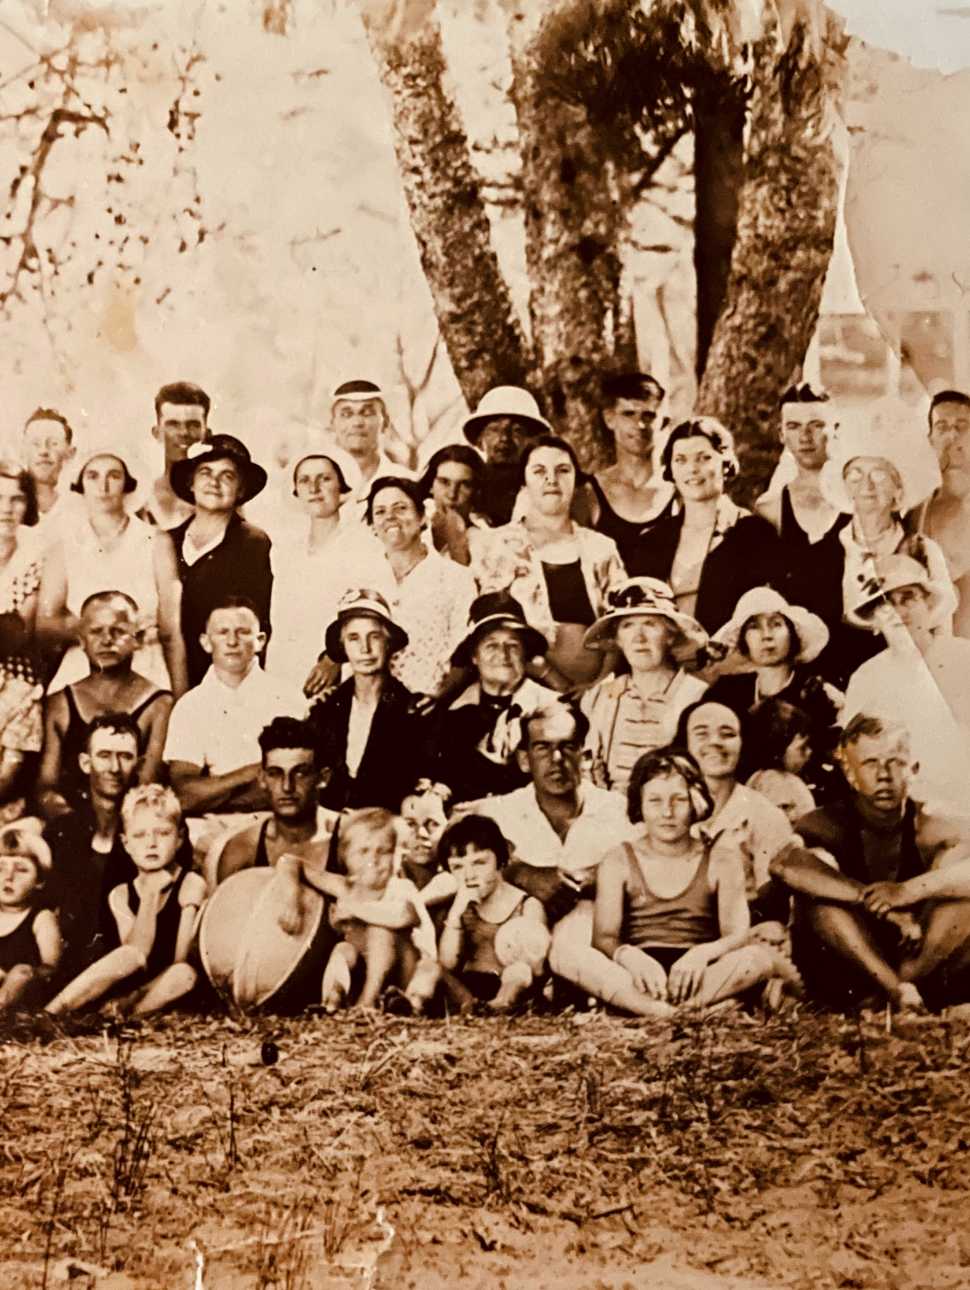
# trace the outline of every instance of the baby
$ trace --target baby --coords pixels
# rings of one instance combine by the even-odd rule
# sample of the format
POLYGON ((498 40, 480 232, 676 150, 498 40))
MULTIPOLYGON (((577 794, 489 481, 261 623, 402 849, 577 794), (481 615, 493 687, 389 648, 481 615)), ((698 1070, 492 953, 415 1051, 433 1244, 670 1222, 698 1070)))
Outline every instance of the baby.
POLYGON ((23 818, 0 829, 0 1011, 16 1006, 34 982, 49 978, 57 967, 61 952, 61 938, 56 916, 52 910, 39 907, 45 877, 51 869, 51 853, 41 834, 42 824, 38 819, 23 818))
POLYGON ((458 890, 444 923, 438 951, 442 967, 455 975, 474 997, 487 1003, 493 1011, 505 1011, 519 1001, 542 971, 551 941, 542 903, 505 880, 502 873, 509 860, 508 845, 496 822, 486 817, 469 814, 447 827, 438 848, 458 882, 458 890))
POLYGON ((138 1018, 173 1003, 190 992, 196 981, 195 969, 187 962, 205 892, 204 878, 188 868, 180 805, 171 789, 155 784, 131 788, 122 802, 122 844, 137 869, 135 878, 112 889, 108 897, 120 944, 76 977, 46 1006, 48 1011, 57 1014, 112 1000, 117 1010, 138 1018))
POLYGON ((414 1012, 421 1012, 435 989, 440 975, 435 952, 434 930, 417 887, 410 879, 393 874, 398 838, 395 816, 383 808, 368 808, 347 814, 340 822, 337 854, 346 871, 346 876, 304 868, 304 880, 334 900, 329 912, 330 924, 344 937, 332 952, 322 979, 322 1004, 331 1013, 344 1005, 351 990, 351 973, 362 957, 365 965, 365 980, 356 1006, 373 1009, 393 973, 405 983, 404 995, 414 1012))

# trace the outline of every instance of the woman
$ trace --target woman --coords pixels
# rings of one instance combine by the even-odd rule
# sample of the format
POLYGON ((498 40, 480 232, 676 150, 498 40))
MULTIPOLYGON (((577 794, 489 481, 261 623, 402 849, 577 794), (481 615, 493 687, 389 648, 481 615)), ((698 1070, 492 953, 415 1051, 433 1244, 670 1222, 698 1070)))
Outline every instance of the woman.
POLYGON ((472 603, 467 633, 452 655, 452 668, 463 670, 475 678, 434 721, 432 773, 451 787, 456 803, 507 793, 528 784, 530 775, 520 767, 516 756, 520 740, 520 720, 523 714, 541 708, 553 696, 551 691, 526 676, 526 665, 547 652, 546 637, 527 624, 521 605, 506 592, 483 595, 472 603))
POLYGON ((521 465, 525 502, 523 518, 497 529, 472 534, 472 565, 481 594, 506 590, 523 606, 529 624, 545 634, 551 645, 542 679, 561 689, 586 687, 608 671, 612 661, 609 654, 598 655, 582 647, 585 633, 607 609, 607 593, 625 579, 625 572, 614 540, 572 521, 570 510, 577 485, 583 478, 573 449, 564 439, 548 435, 539 437, 525 448, 521 465))
POLYGON ((487 526, 487 521, 476 512, 484 483, 484 467, 481 456, 471 447, 464 445, 447 445, 436 452, 430 460, 419 484, 429 516, 431 537, 436 551, 465 566, 470 563, 468 528, 487 526))
POLYGON ((38 629, 48 642, 69 647, 49 688, 51 694, 89 674, 87 659, 78 641, 80 609, 89 596, 106 591, 119 591, 130 597, 138 607, 142 643, 133 660, 133 670, 178 698, 187 690, 186 657, 180 625, 180 577, 169 537, 127 513, 126 498, 138 487, 123 458, 114 449, 96 449, 82 458, 80 471, 71 488, 82 496, 86 517, 76 530, 66 534, 47 551, 38 605, 38 629))
POLYGON ((642 536, 639 572, 670 584, 679 610, 695 617, 711 635, 727 622, 740 596, 751 587, 772 583, 777 577, 778 537, 770 522, 737 506, 724 492, 726 483, 738 475, 738 463, 731 434, 714 418, 703 417, 680 423, 670 434, 661 454, 663 477, 674 484, 679 501, 672 513, 661 518, 642 536))
POLYGON ((651 578, 632 578, 610 594, 608 612, 587 631, 584 643, 588 650, 620 650, 623 673, 604 678, 584 695, 580 704, 591 724, 586 746, 591 759, 590 777, 599 787, 625 792, 633 765, 642 755, 672 742, 681 710, 705 693, 705 682, 686 673, 682 664, 707 643, 707 635, 695 620, 677 609, 669 586, 651 578))
MULTIPOLYGON (((746 592, 739 600, 730 621, 714 637, 752 671, 718 677, 707 693, 706 699, 728 705, 741 719, 746 741, 754 738, 756 727, 748 724, 761 707, 773 701, 790 705, 804 713, 808 721, 807 740, 813 751, 812 759, 797 770, 791 764, 782 768, 800 773, 805 767, 808 783, 835 772, 831 754, 838 740, 838 718, 844 695, 824 681, 810 665, 824 652, 830 635, 822 619, 800 606, 792 606, 778 593, 765 586, 746 592)), ((772 765, 760 758, 757 747, 748 771, 772 765)))
POLYGON ((624 979, 620 1005, 639 1015, 669 1015, 677 1005, 707 1006, 736 995, 770 978, 772 962, 762 947, 744 944, 751 930, 743 870, 733 850, 714 847, 691 829, 710 815, 714 806, 695 761, 683 752, 665 749, 643 756, 635 766, 628 786, 628 816, 631 823, 640 826, 638 836, 607 854, 598 867, 592 944, 624 979))
POLYGON ((677 747, 686 749, 700 768, 713 808, 704 823, 704 832, 713 841, 724 834, 740 849, 745 871, 745 890, 755 921, 768 917, 777 917, 776 898, 769 875, 771 859, 791 840, 791 828, 785 815, 758 793, 738 781, 737 772, 742 752, 741 720, 734 711, 721 703, 709 702, 706 696, 682 712, 675 741, 677 747))
POLYGON ((343 502, 354 495, 359 479, 354 461, 334 448, 325 453, 314 453, 300 458, 293 471, 293 494, 300 506, 302 522, 291 523, 274 539, 270 552, 274 591, 272 607, 273 631, 267 651, 266 670, 302 689, 319 656, 324 630, 334 618, 340 595, 346 587, 348 562, 353 561, 355 536, 340 525, 343 502))
POLYGON ((43 562, 42 546, 28 530, 37 525, 39 516, 32 477, 18 467, 0 461, 0 749, 0 806, 8 804, 15 793, 26 756, 41 752, 43 741, 42 695, 34 651, 34 635, 43 562))
POLYGON ((312 707, 309 718, 316 731, 320 765, 328 769, 329 777, 319 796, 322 805, 334 811, 378 806, 396 812, 420 771, 421 756, 419 723, 412 715, 413 694, 389 672, 391 657, 408 646, 408 635, 396 622, 385 599, 375 591, 363 589, 345 594, 325 635, 327 655, 336 663, 349 665, 351 676, 326 698, 312 707))

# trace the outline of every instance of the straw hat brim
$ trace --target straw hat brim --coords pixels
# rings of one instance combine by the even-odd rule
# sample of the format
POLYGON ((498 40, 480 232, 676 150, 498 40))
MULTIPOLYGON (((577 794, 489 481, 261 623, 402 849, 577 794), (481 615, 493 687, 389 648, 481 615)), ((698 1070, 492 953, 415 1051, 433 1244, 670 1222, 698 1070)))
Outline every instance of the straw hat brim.
POLYGON ((540 656, 545 656, 549 647, 548 642, 543 634, 513 615, 503 614, 495 614, 480 621, 472 627, 454 650, 451 659, 452 665, 458 667, 472 667, 472 655, 477 644, 483 636, 494 630, 502 627, 517 631, 522 641, 524 655, 527 660, 540 656))
POLYGON ((652 617, 664 619, 679 632, 681 640, 676 647, 679 655, 683 657, 690 657, 704 647, 708 641, 707 633, 697 620, 676 610, 643 606, 626 608, 610 612, 597 620, 586 632, 583 641, 584 647, 591 650, 605 650, 615 646, 617 625, 621 619, 633 617, 652 617))
MULTIPOLYGON (((762 612, 777 612, 789 619, 798 637, 800 648, 798 654, 791 660, 792 664, 810 663, 818 657, 829 643, 830 635, 828 628, 820 617, 800 606, 785 605, 771 608, 762 612)), ((759 611, 746 612, 743 619, 733 618, 714 634, 714 640, 734 651, 738 650, 740 635, 745 623, 759 611)))
POLYGON ((354 617, 368 617, 383 624, 389 633, 388 658, 405 648, 410 641, 407 632, 387 616, 367 607, 349 609, 341 612, 334 621, 329 624, 325 633, 325 646, 328 657, 335 663, 347 663, 347 658, 341 640, 341 628, 344 622, 354 617))

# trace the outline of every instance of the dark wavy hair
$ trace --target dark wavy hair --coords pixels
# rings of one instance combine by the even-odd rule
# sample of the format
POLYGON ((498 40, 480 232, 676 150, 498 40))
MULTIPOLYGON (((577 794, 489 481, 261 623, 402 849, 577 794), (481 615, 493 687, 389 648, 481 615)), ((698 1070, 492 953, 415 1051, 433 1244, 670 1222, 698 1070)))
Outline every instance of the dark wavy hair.
POLYGON ((463 856, 469 849, 490 850, 495 854, 500 870, 509 863, 509 845, 496 821, 489 817, 475 814, 468 814, 449 824, 444 831, 437 846, 438 862, 446 864, 452 856, 463 856))
POLYGON ((673 482, 671 463, 674 448, 678 442, 693 438, 704 438, 722 459, 725 482, 737 477, 738 469, 733 442, 728 431, 713 418, 707 417, 700 417, 681 422, 675 427, 664 445, 661 455, 662 477, 669 482, 673 482))
POLYGON ((543 448, 551 448, 564 452, 569 458, 574 468, 576 488, 586 481, 586 476, 581 467, 575 451, 570 443, 560 436, 544 434, 528 442, 524 450, 520 461, 519 488, 524 487, 528 462, 536 451, 543 448))
POLYGON ((467 444, 450 444, 436 451, 430 459, 419 482, 423 500, 429 498, 439 469, 441 465, 451 462, 466 466, 471 472, 472 494, 472 506, 476 506, 484 479, 484 464, 480 454, 467 444))
POLYGON ((685 782, 691 802, 693 823, 706 819, 713 813, 714 803, 697 763, 685 749, 671 745, 641 756, 633 766, 627 790, 627 814, 631 823, 643 823, 642 792, 647 783, 656 778, 677 775, 685 782))
POLYGON ((424 500, 420 485, 417 481, 395 476, 382 476, 374 481, 369 492, 366 505, 365 519, 368 526, 373 524, 373 508, 375 500, 379 493, 387 489, 394 488, 403 493, 411 500, 419 517, 423 518, 424 512, 423 506, 424 500))

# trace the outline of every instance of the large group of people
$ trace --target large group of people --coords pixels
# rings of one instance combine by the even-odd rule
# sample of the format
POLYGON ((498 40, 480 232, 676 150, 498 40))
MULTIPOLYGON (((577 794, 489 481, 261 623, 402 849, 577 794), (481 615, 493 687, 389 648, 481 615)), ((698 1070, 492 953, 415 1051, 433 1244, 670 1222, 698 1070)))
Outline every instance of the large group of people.
POLYGON ((205 1009, 221 996, 242 1005, 450 1012, 603 1005, 644 1018, 719 1005, 944 1008, 970 1002, 970 396, 948 389, 933 397, 927 428, 888 404, 845 410, 806 384, 789 389, 779 407, 780 458, 772 482, 750 511, 731 499, 742 469, 730 431, 707 415, 669 424, 659 382, 637 372, 603 375, 600 425, 610 464, 590 475, 525 388, 492 388, 463 423, 464 442, 440 446, 419 475, 393 459, 383 391, 365 378, 336 387, 329 424, 269 471, 237 437, 210 428, 211 399, 199 386, 179 381, 157 392, 152 435, 165 456, 160 477, 141 479, 130 444, 78 443, 60 411, 38 408, 0 472, 0 1008, 142 1016, 170 1006, 205 1009))

